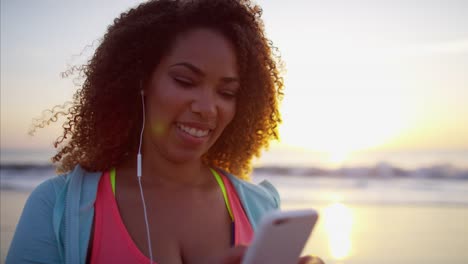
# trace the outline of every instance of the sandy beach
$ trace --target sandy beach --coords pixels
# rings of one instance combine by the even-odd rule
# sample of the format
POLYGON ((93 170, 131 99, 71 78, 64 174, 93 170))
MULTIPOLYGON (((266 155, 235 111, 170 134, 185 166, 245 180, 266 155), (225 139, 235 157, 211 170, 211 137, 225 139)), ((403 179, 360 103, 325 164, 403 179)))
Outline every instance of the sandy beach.
MULTIPOLYGON (((361 205, 341 203, 323 203, 319 204, 305 203, 283 203, 283 209, 316 208, 320 213, 320 220, 305 248, 303 253, 319 255, 329 264, 401 263, 406 264, 415 263, 438 264, 442 263, 463 264, 468 263, 468 252, 465 248, 468 244, 468 207, 444 206, 414 206, 392 205, 361 205)), ((4 263, 14 230, 29 192, 9 190, 1 190, 1 263, 4 263)))
POLYGON ((1 263, 5 262, 6 255, 12 239, 16 225, 18 221, 22 211, 24 205, 26 200, 30 193, 26 191, 1 190, 0 195, 0 227, 1 241, 0 251, 1 263))
POLYGON ((295 209, 313 207, 319 210, 321 218, 303 253, 317 255, 323 257, 327 264, 362 264, 389 263, 410 264, 421 263, 430 264, 451 263, 464 264, 468 263, 468 207, 444 206, 375 205, 361 205, 340 203, 336 204, 299 204, 283 204, 283 209, 295 209))

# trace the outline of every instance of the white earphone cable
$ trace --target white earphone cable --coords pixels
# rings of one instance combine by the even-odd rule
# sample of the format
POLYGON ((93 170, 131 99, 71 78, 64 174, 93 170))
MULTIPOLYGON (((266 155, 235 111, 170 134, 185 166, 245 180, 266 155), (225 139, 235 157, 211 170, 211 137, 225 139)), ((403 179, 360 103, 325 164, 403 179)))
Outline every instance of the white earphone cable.
MULTIPOLYGON (((142 158, 141 151, 143 136, 143 134, 145 126, 145 109, 144 96, 144 92, 145 91, 141 90, 142 106, 142 113, 143 118, 142 123, 142 127, 140 135, 140 139, 138 152, 137 157, 137 175, 140 191, 143 208, 146 228, 149 255, 150 259, 150 264, 154 263, 153 262, 152 249, 150 232, 146 206, 141 180, 142 172, 142 158)), ((140 86, 141 88, 141 84, 140 82, 140 86)))
MULTIPOLYGON (((144 91, 142 90, 141 89, 142 108, 142 128, 140 134, 140 138, 138 151, 137 160, 137 176, 140 177, 141 177, 142 173, 142 167, 141 152, 143 136, 145 125, 145 110, 144 95, 144 91)), ((141 83, 140 86, 141 88, 141 83)))
POLYGON ((141 197, 143 206, 145 221, 148 244, 148 248, 150 260, 150 264, 154 263, 153 262, 152 249, 150 233, 149 228, 149 224, 148 220, 146 207, 143 190, 141 182, 141 177, 138 177, 138 179, 140 190, 141 197))

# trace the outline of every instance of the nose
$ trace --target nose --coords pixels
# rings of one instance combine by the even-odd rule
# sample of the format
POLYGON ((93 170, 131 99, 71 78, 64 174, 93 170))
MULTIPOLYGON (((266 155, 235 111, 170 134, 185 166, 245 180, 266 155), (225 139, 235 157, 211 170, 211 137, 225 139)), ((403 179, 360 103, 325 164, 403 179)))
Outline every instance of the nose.
POLYGON ((197 96, 193 101, 191 105, 191 111, 199 115, 204 119, 213 119, 215 118, 217 114, 217 110, 216 99, 214 95, 212 93, 208 92, 202 92, 197 95, 197 96))

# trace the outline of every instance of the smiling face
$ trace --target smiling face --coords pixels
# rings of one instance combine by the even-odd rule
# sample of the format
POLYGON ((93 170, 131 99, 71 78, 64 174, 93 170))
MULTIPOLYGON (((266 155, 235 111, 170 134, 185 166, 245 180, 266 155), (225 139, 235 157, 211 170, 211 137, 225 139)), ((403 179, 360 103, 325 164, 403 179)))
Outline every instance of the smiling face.
POLYGON ((152 74, 150 81, 146 89, 146 105, 147 120, 144 141, 152 155, 155 151, 167 160, 178 163, 198 159, 213 145, 233 118, 236 110, 236 97, 239 87, 239 78, 235 52, 233 46, 222 34, 210 29, 199 28, 184 33, 178 36, 169 54, 161 61, 152 74))

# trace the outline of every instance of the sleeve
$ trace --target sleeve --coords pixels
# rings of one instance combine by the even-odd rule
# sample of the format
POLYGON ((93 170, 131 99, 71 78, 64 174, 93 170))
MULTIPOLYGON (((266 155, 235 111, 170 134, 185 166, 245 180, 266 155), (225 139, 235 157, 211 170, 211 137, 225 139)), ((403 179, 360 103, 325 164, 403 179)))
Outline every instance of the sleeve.
POLYGON ((59 252, 53 226, 53 213, 56 196, 52 180, 48 180, 37 187, 30 195, 26 203, 19 221, 6 258, 6 264, 20 263, 61 263, 60 259, 59 252))

